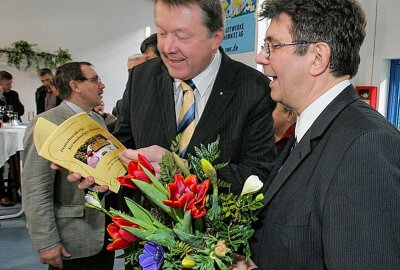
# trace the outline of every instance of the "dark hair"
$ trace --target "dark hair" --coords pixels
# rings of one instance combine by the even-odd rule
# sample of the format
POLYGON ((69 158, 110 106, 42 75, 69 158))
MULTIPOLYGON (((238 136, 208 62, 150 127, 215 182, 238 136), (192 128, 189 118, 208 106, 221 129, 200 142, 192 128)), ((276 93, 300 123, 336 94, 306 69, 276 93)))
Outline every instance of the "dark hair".
MULTIPOLYGON (((330 68, 335 76, 339 77, 345 75, 352 77, 357 73, 360 61, 359 51, 365 37, 366 20, 364 11, 356 0, 265 0, 262 5, 260 13, 261 19, 266 18, 271 19, 284 12, 292 18, 292 25, 291 34, 294 41, 325 42, 330 46, 331 51, 330 68)), ((296 53, 300 55, 305 55, 309 45, 296 46, 296 53)))
POLYGON ((204 14, 203 19, 204 24, 208 29, 211 34, 215 32, 224 26, 224 19, 221 5, 219 0, 155 0, 155 4, 156 2, 161 1, 167 4, 176 6, 180 5, 184 5, 189 6, 187 5, 193 4, 198 5, 202 10, 204 14))
POLYGON ((0 72, 0 81, 7 80, 12 80, 13 78, 13 77, 9 72, 2 70, 0 72))
POLYGON ((51 70, 47 68, 43 68, 38 71, 38 75, 41 77, 46 75, 47 74, 51 75, 52 77, 53 75, 53 74, 51 70))
POLYGON ((91 63, 87 62, 71 62, 58 67, 57 68, 55 78, 55 85, 58 90, 60 95, 59 95, 61 99, 67 99, 71 96, 72 92, 72 90, 69 85, 70 81, 75 80, 81 80, 85 79, 82 73, 81 68, 82 65, 93 66, 91 63))
POLYGON ((160 57, 160 54, 157 47, 157 34, 155 33, 148 37, 141 43, 140 50, 143 55, 149 48, 154 54, 160 57))

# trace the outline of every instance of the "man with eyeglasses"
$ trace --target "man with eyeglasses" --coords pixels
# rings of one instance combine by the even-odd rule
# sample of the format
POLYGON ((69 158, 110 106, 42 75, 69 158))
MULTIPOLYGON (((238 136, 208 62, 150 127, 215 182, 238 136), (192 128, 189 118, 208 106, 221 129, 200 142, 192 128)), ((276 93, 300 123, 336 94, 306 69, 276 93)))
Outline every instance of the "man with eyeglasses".
POLYGON ((264 207, 260 213, 255 235, 251 243, 255 263, 262 269, 287 270, 342 269, 399 269, 400 261, 400 154, 400 134, 383 116, 359 99, 350 80, 357 72, 360 61, 359 51, 365 36, 366 19, 364 11, 356 0, 264 0, 260 17, 272 19, 266 32, 264 49, 256 56, 257 63, 263 65, 265 75, 270 78, 271 97, 299 115, 293 140, 285 148, 278 159, 265 187, 264 207))
MULTIPOLYGON (((94 270, 103 269, 113 269, 114 253, 106 250, 108 236, 106 232, 106 219, 105 215, 94 209, 85 208, 84 203, 85 190, 76 189, 76 184, 66 181, 68 170, 62 169, 57 171, 50 169, 50 162, 39 156, 34 145, 33 134, 38 115, 28 125, 24 139, 24 150, 25 156, 23 170, 22 187, 23 201, 28 228, 34 249, 38 252, 40 260, 43 264, 48 264, 50 269, 65 269, 69 270, 82 269, 94 270)), ((105 87, 93 66, 87 62, 72 62, 56 68, 55 84, 63 101, 60 105, 43 113, 39 116, 44 118, 57 125, 74 115, 81 112, 85 112, 105 127, 104 119, 96 113, 91 110, 102 101, 102 94, 105 87)))

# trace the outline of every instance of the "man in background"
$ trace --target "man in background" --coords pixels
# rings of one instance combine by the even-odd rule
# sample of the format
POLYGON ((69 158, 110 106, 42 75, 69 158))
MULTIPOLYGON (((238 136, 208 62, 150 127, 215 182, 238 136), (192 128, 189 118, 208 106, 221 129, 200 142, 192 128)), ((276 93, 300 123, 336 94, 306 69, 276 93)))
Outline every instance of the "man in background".
POLYGON ((134 54, 128 57, 128 61, 127 64, 128 68, 128 72, 130 73, 134 67, 138 65, 143 63, 148 60, 160 56, 159 52, 157 48, 157 34, 152 34, 144 40, 141 44, 140 48, 141 54, 134 54))
POLYGON ((13 111, 18 113, 18 117, 21 121, 21 117, 24 113, 24 106, 19 99, 19 97, 18 93, 14 90, 12 90, 13 76, 8 72, 3 70, 1 71, 0 72, 0 86, 2 86, 3 90, 3 95, 5 99, 6 105, 10 105, 13 106, 13 111))
POLYGON ((143 41, 141 44, 140 49, 141 52, 144 56, 146 60, 161 56, 160 55, 160 54, 157 47, 157 34, 155 33, 153 34, 152 34, 144 40, 143 41))
POLYGON ((133 69, 135 67, 140 64, 144 63, 146 60, 145 56, 141 54, 134 54, 128 57, 127 66, 128 73, 130 73, 133 69))
POLYGON ((113 115, 104 111, 104 102, 101 100, 99 104, 93 108, 93 111, 100 115, 104 120, 108 130, 110 131, 108 132, 113 132, 115 126, 115 122, 117 118, 113 115))
POLYGON ((53 75, 51 70, 47 68, 39 69, 38 76, 43 85, 37 88, 35 95, 37 111, 37 115, 41 113, 57 106, 63 101, 59 98, 59 94, 53 83, 53 75))
POLYGON ((278 102, 272 114, 274 121, 275 148, 279 155, 287 143, 294 134, 296 123, 297 118, 294 112, 290 109, 278 102))
MULTIPOLYGON (((16 189, 19 189, 20 185, 18 153, 15 155, 11 156, 8 161, 9 167, 5 166, 0 168, 0 205, 5 206, 12 206, 14 203, 10 200, 11 194, 11 186, 16 189), (3 172, 7 177, 9 179, 3 179, 3 172), (7 185, 5 184, 7 181, 7 185)), ((0 73, 0 106, 12 106, 13 112, 18 112, 18 118, 21 122, 21 117, 24 113, 24 107, 19 99, 19 95, 16 91, 12 90, 13 76, 9 72, 2 70, 0 73)), ((9 118, 5 112, 3 116, 4 121, 9 121, 9 118)))
MULTIPOLYGON (((5 207, 12 206, 13 204, 8 197, 7 190, 8 192, 9 187, 5 185, 5 183, 3 177, 4 167, 1 167, 0 170, 0 205, 5 207)), ((0 106, 2 106, 6 105, 5 96, 4 98, 3 92, 4 94, 3 86, 0 85, 0 106)), ((0 120, 0 127, 1 129, 3 122, 2 124, 3 118, 2 120, 3 115, 3 111, 1 111, 0 114, 1 119, 0 120)))
MULTIPOLYGON (((51 169, 49 161, 39 156, 35 147, 33 139, 34 131, 38 117, 36 116, 29 124, 24 137, 24 151, 25 155, 23 171, 23 203, 30 236, 34 249, 38 252, 41 262, 49 265, 49 269, 60 269, 73 270, 77 269, 96 270, 113 270, 114 253, 106 250, 106 245, 108 237, 106 231, 106 216, 98 210, 85 207, 84 202, 85 191, 76 188, 76 184, 65 181, 69 171, 63 169, 56 171, 51 169)), ((103 119, 91 110, 100 103, 105 86, 101 81, 99 76, 93 66, 87 62, 71 62, 57 68, 55 83, 61 97, 64 101, 58 106, 43 113, 39 116, 57 125, 74 115, 81 112, 85 112, 98 122, 105 127, 103 119)))

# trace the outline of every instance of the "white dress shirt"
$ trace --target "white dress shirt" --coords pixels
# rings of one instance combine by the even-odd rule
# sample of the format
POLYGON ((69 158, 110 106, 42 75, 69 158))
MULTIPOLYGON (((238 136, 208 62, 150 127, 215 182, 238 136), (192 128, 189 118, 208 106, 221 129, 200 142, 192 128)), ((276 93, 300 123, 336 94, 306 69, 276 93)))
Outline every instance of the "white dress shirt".
POLYGON ((350 85, 350 80, 344 80, 333 87, 317 99, 312 103, 299 115, 297 119, 295 131, 295 135, 297 139, 297 142, 299 142, 312 125, 314 122, 327 106, 343 91, 346 87, 350 85))
MULTIPOLYGON (((202 72, 194 78, 192 80, 196 87, 194 92, 195 100, 195 123, 197 124, 203 112, 211 93, 221 62, 222 57, 220 52, 218 49, 213 60, 209 66, 202 72)), ((176 119, 178 122, 178 119, 183 100, 183 92, 180 87, 181 80, 174 79, 174 97, 175 105, 176 119)))

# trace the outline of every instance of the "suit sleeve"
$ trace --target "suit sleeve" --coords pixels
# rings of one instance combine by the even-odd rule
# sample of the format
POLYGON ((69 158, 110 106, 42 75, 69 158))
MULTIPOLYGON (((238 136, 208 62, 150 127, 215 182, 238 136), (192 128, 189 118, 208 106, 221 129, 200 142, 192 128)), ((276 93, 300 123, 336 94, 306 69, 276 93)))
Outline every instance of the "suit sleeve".
POLYGON ((17 92, 14 93, 16 93, 16 97, 14 98, 16 98, 15 103, 17 104, 17 108, 15 109, 18 113, 18 115, 20 118, 23 114, 24 116, 25 108, 24 110, 24 106, 21 102, 19 98, 19 96, 17 92))
POLYGON ((33 140, 33 133, 36 121, 31 121, 25 133, 24 140, 24 166, 22 182, 23 203, 29 231, 33 246, 37 251, 49 247, 61 241, 56 223, 54 204, 54 182, 56 171, 50 168, 50 162, 38 156, 33 140))
POLYGON ((267 88, 268 82, 264 76, 260 74, 255 80, 245 82, 248 87, 245 97, 242 104, 243 108, 247 106, 245 104, 246 100, 251 100, 253 95, 257 97, 255 102, 248 102, 252 106, 240 112, 240 108, 237 109, 239 114, 241 113, 246 115, 244 122, 239 133, 240 140, 237 142, 238 146, 227 146, 221 145, 220 149, 227 148, 230 152, 229 147, 233 148, 238 147, 238 154, 232 151, 229 165, 219 171, 219 177, 224 180, 231 182, 231 191, 237 194, 241 192, 244 183, 248 176, 253 175, 257 175, 265 183, 272 169, 276 156, 274 144, 274 134, 272 112, 275 107, 275 102, 271 99, 269 87, 267 88))
POLYGON ((393 131, 378 129, 363 134, 354 141, 345 154, 337 169, 327 194, 323 211, 322 226, 322 231, 324 256, 327 269, 398 269, 400 262, 400 170, 400 136, 393 131))
POLYGON ((130 121, 131 94, 132 80, 133 82, 132 76, 133 72, 130 72, 129 78, 126 87, 126 89, 121 100, 118 100, 117 104, 116 104, 118 112, 118 116, 115 125, 114 129, 113 134, 126 148, 136 149, 132 133, 130 121))

